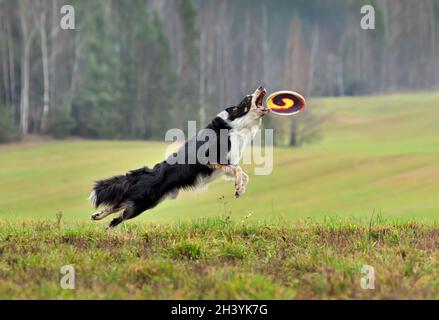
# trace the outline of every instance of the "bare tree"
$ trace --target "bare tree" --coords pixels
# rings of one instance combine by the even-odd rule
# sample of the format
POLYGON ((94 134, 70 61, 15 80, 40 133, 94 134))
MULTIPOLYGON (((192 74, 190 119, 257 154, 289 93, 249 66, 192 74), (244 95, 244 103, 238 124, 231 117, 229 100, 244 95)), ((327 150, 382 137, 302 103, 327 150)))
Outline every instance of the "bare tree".
POLYGON ((8 69, 9 71, 8 60, 8 42, 7 27, 8 21, 2 17, 2 13, 0 10, 0 20, 2 23, 0 26, 0 39, 1 49, 2 65, 3 83, 5 95, 5 100, 7 104, 10 104, 12 100, 10 95, 12 90, 10 88, 11 82, 9 78, 9 74, 8 69))
POLYGON ((308 78, 307 88, 307 92, 305 94, 309 95, 313 89, 314 83, 314 77, 318 50, 319 48, 319 28, 316 24, 313 29, 312 37, 311 41, 310 60, 310 65, 309 65, 307 78, 308 78))
POLYGON ((81 38, 80 32, 75 35, 75 47, 72 68, 70 83, 67 99, 67 106, 69 109, 69 113, 71 108, 73 99, 76 92, 79 80, 79 69, 81 54, 83 47, 84 44, 81 38))
POLYGON ((9 23, 6 23, 7 44, 8 50, 8 58, 9 64, 8 62, 9 70, 4 72, 9 72, 10 90, 10 94, 11 102, 14 106, 17 100, 17 96, 15 86, 16 81, 15 72, 15 55, 14 44, 12 36, 11 27, 9 23))
POLYGON ((48 123, 48 118, 50 106, 50 91, 49 68, 49 60, 48 45, 46 25, 46 20, 47 12, 46 1, 39 1, 39 25, 41 48, 42 63, 44 88, 43 91, 43 104, 41 120, 40 125, 40 133, 47 133, 48 123))
POLYGON ((49 43, 50 47, 49 52, 49 61, 48 65, 49 73, 50 88, 49 92, 50 96, 50 101, 52 108, 52 110, 56 103, 61 99, 56 99, 57 97, 56 93, 58 92, 57 88, 58 84, 58 75, 56 71, 56 65, 58 53, 59 55, 62 50, 62 42, 58 37, 60 29, 59 24, 59 18, 58 16, 60 11, 59 6, 58 0, 52 0, 51 3, 50 31, 49 36, 49 43))
POLYGON ((31 47, 35 32, 34 33, 32 13, 33 8, 32 1, 26 0, 20 1, 20 22, 21 26, 23 47, 21 61, 22 72, 21 73, 21 86, 20 109, 20 127, 21 133, 25 135, 28 134, 29 128, 29 96, 30 74, 30 59, 31 47))
MULTIPOLYGON (((201 28, 200 32, 200 36, 199 51, 200 49, 199 66, 199 113, 200 122, 203 126, 206 121, 206 76, 207 72, 206 63, 207 48, 208 44, 207 33, 205 28, 201 28)), ((202 23, 203 24, 204 20, 202 23)))
MULTIPOLYGON (((308 96, 312 90, 315 66, 316 62, 315 63, 319 42, 318 28, 314 28, 314 30, 311 41, 311 50, 308 49, 307 44, 302 35, 302 27, 299 17, 294 17, 290 23, 289 34, 285 56, 284 83, 285 87, 298 91, 308 96)), ((312 113, 309 106, 297 116, 291 119, 289 146, 299 146, 304 143, 312 141, 318 138, 319 129, 321 120, 312 113)))

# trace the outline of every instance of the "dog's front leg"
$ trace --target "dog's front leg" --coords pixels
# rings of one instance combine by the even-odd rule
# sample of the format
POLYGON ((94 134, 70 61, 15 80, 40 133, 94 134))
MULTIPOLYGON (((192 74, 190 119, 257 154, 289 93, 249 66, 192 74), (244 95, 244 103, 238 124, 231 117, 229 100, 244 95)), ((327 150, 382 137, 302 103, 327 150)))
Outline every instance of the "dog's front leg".
POLYGON ((248 184, 249 180, 249 176, 244 172, 240 166, 237 166, 236 170, 235 179, 235 197, 239 197, 246 192, 246 188, 248 184))
POLYGON ((238 197, 245 193, 249 180, 249 176, 245 173, 239 165, 222 165, 218 167, 215 168, 223 170, 224 173, 228 176, 234 179, 235 185, 235 196, 238 197))
POLYGON ((235 184, 235 195, 237 198, 244 194, 246 190, 246 188, 249 182, 249 177, 242 169, 239 165, 235 165, 231 164, 230 165, 216 164, 210 164, 209 167, 214 170, 219 170, 223 171, 226 176, 230 177, 234 180, 235 184))

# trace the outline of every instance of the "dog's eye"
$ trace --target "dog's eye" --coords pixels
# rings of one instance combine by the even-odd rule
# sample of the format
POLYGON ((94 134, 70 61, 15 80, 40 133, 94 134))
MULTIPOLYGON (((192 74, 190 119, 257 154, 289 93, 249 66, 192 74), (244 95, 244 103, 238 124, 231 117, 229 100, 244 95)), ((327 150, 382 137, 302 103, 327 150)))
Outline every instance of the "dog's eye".
POLYGON ((239 111, 238 107, 236 106, 228 108, 226 110, 229 114, 230 115, 234 117, 236 117, 238 115, 239 111))

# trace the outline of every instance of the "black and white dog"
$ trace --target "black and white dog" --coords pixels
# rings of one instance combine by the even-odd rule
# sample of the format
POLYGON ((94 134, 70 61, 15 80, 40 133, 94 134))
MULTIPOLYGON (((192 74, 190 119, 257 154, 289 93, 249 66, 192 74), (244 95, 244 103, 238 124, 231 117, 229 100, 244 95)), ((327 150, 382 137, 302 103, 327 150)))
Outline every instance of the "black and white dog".
POLYGON ((154 207, 166 198, 175 199, 181 189, 188 189, 207 184, 220 176, 232 178, 235 183, 235 196, 238 197, 244 193, 249 180, 248 174, 244 173, 239 164, 244 148, 252 141, 261 125, 261 118, 270 111, 262 104, 267 91, 261 86, 253 94, 245 97, 239 105, 228 108, 217 115, 207 127, 199 132, 196 137, 186 142, 184 146, 166 160, 157 164, 151 169, 146 167, 128 172, 126 175, 120 175, 104 180, 96 182, 90 196, 90 200, 96 208, 103 204, 107 208, 92 215, 92 220, 100 220, 113 213, 121 211, 120 215, 111 221, 109 227, 115 227, 124 221, 135 217, 145 211, 154 207), (189 161, 189 150, 193 147, 198 151, 202 148, 206 150, 203 154, 208 161, 202 161, 197 157, 194 162, 189 161), (216 139, 211 139, 207 142, 200 138, 206 131, 213 132, 216 139), (174 161, 176 158, 183 159, 183 163, 174 161))

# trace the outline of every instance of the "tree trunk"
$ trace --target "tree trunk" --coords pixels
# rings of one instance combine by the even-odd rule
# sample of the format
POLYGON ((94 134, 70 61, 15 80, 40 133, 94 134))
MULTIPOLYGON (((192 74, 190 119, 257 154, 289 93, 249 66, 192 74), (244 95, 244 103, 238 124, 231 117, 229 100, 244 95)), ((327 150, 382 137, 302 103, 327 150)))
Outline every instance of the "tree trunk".
POLYGON ((339 44, 339 46, 337 58, 337 77, 338 95, 342 97, 345 93, 344 76, 344 58, 343 49, 345 46, 346 40, 346 36, 342 34, 339 44))
POLYGON ((10 26, 8 23, 6 26, 7 39, 8 49, 8 54, 9 64, 8 62, 9 69, 10 93, 11 102, 14 106, 15 108, 17 99, 16 100, 15 81, 15 71, 14 48, 13 43, 10 26))
MULTIPOLYGON (((269 60, 270 54, 268 30, 268 15, 267 2, 263 0, 262 5, 262 30, 261 35, 262 39, 261 44, 262 42, 262 71, 263 85, 267 84, 269 80, 269 70, 270 62, 269 60)), ((258 83, 257 86, 261 85, 261 84, 258 83)))
POLYGON ((72 104, 73 98, 75 94, 78 82, 79 74, 79 64, 81 55, 82 47, 82 42, 80 37, 80 33, 77 33, 75 39, 75 51, 73 64, 72 69, 72 73, 68 96, 67 107, 70 109, 68 110, 70 113, 72 104))
POLYGON ((2 66, 3 80, 4 90, 5 100, 6 104, 11 104, 11 99, 10 92, 11 94, 10 85, 11 85, 9 77, 8 66, 8 47, 7 49, 8 44, 6 39, 4 38, 7 38, 7 29, 6 24, 8 23, 5 19, 4 23, 0 27, 2 27, 1 38, 0 37, 2 45, 1 46, 2 66))
POLYGON ((305 92, 306 96, 307 95, 311 94, 312 91, 314 86, 314 77, 316 61, 319 43, 319 30, 318 26, 315 26, 313 30, 311 44, 310 62, 308 70, 308 79, 307 88, 305 92))
MULTIPOLYGON (((299 82, 304 80, 303 79, 297 80, 300 76, 299 72, 302 66, 300 47, 301 43, 302 33, 301 24, 299 18, 294 17, 290 23, 288 34, 287 44, 285 56, 284 85, 287 87, 296 88, 297 85, 297 91, 302 91, 306 89, 303 83, 299 82)), ((291 119, 290 132, 290 138, 289 145, 293 147, 297 146, 298 142, 298 128, 297 119, 291 119)))
POLYGON ((56 69, 56 59, 58 54, 61 50, 62 42, 58 37, 60 29, 59 24, 59 15, 60 9, 57 0, 52 0, 51 19, 51 24, 48 44, 50 44, 49 51, 48 49, 49 55, 48 67, 50 83, 49 100, 51 104, 52 110, 57 106, 61 99, 58 98, 56 94, 59 92, 57 87, 59 82, 58 78, 58 74, 55 69, 56 69))
POLYGON ((199 72, 200 72, 199 79, 199 115, 200 125, 205 125, 206 120, 205 103, 206 99, 205 80, 206 70, 205 66, 206 36, 206 30, 202 29, 201 31, 199 48, 200 52, 199 63, 200 63, 199 72))
POLYGON ((241 80, 242 78, 242 83, 241 81, 242 86, 241 88, 244 93, 248 88, 248 71, 249 69, 248 64, 248 60, 250 49, 249 38, 250 34, 251 22, 251 15, 248 8, 247 7, 245 14, 245 18, 243 36, 242 42, 243 52, 242 67, 241 71, 242 75, 241 80))
POLYGON ((298 144, 298 125, 296 120, 294 119, 292 119, 290 129, 290 138, 289 145, 292 147, 296 147, 298 144))
POLYGON ((43 90, 43 107, 40 125, 40 133, 47 133, 48 125, 48 119, 50 107, 50 91, 49 68, 49 60, 47 40, 46 21, 46 15, 45 8, 42 6, 40 16, 40 26, 41 48, 42 60, 44 89, 43 90))
MULTIPOLYGON (((23 12, 21 12, 20 16, 22 32, 23 44, 23 48, 21 60, 21 66, 22 70, 21 75, 21 86, 20 109, 20 129, 22 134, 25 135, 29 133, 29 96, 30 74, 30 51, 33 37, 33 33, 30 29, 29 23, 27 15, 23 12)), ((23 4, 23 8, 28 4, 23 4)), ((26 9, 22 9, 24 11, 28 9, 26 9)))

